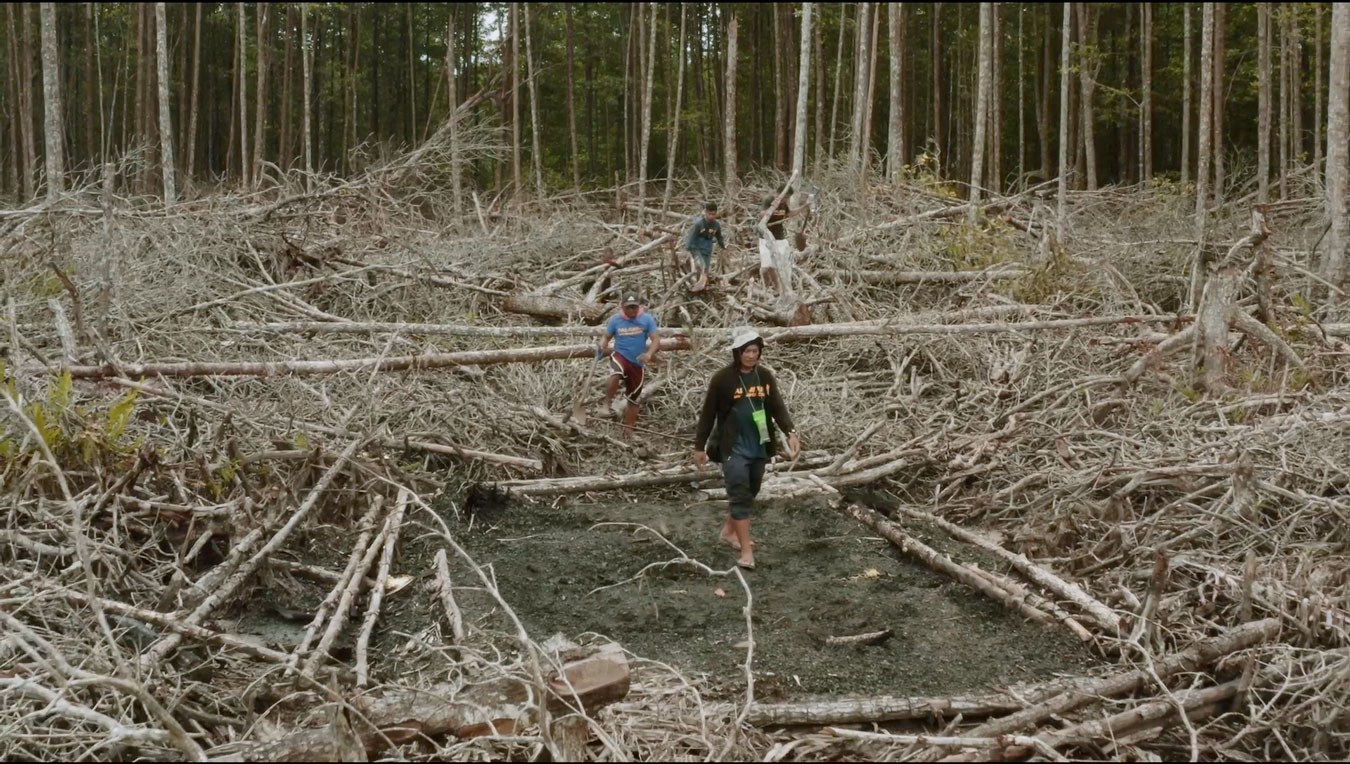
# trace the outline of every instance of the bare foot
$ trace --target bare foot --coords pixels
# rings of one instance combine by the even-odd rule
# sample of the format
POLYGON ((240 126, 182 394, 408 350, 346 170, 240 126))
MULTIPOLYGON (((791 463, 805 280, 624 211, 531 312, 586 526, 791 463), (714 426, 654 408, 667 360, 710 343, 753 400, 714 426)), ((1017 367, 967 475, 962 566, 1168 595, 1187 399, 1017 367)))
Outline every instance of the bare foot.
MULTIPOLYGON (((719 538, 735 550, 740 551, 741 547, 739 541, 734 534, 728 535, 728 532, 724 529, 719 538)), ((753 549, 758 543, 752 540, 751 543, 753 549)))
POLYGON ((753 557, 749 557, 741 556, 736 563, 737 566, 747 570, 755 570, 755 563, 753 557))

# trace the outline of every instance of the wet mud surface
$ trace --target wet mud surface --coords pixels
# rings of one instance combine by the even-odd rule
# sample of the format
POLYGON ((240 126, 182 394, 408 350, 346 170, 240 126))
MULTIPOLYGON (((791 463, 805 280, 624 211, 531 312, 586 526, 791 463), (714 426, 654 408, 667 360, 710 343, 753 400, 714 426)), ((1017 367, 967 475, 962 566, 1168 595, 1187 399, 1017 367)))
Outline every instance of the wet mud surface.
MULTIPOLYGON (((757 696, 762 700, 853 694, 955 694, 1000 684, 1082 673, 1095 659, 1065 630, 1043 628, 901 555, 891 544, 822 502, 801 500, 760 506, 751 530, 757 542, 757 569, 743 573, 750 590, 757 696), (825 639, 890 629, 894 635, 879 645, 830 645, 825 639)), ((451 529, 476 562, 494 575, 501 593, 536 640, 560 632, 571 639, 588 632, 606 635, 637 655, 670 663, 688 676, 704 675, 714 695, 743 693, 747 638, 746 591, 733 571, 736 552, 717 538, 726 503, 664 501, 550 505, 516 503, 459 520, 451 529), (689 557, 719 572, 711 574, 691 564, 689 557)), ((457 596, 470 621, 510 633, 497 605, 475 583, 467 565, 452 559, 457 596)), ((961 559, 1000 569, 920 526, 906 526, 913 534, 961 559)), ((420 609, 433 618, 434 609, 404 605, 405 617, 420 609)))

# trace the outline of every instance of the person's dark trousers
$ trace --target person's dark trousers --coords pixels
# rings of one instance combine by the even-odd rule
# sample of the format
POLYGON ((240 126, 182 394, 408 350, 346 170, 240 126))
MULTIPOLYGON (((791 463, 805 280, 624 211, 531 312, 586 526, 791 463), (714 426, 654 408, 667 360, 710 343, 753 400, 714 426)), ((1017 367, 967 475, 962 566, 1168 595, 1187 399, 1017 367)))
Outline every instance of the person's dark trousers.
POLYGON ((743 520, 751 517, 754 501, 760 489, 767 460, 760 458, 751 458, 738 454, 732 454, 723 462, 722 467, 731 517, 737 520, 743 520))

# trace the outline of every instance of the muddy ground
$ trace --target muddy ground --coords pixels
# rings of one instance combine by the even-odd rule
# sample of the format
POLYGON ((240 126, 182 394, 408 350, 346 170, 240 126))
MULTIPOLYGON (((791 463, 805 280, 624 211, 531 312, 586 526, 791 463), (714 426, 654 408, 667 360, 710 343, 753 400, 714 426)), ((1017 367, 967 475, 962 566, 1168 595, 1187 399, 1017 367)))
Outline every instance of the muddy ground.
MULTIPOLYGON (((751 590, 757 698, 766 700, 849 694, 955 694, 1001 684, 1081 673, 1095 662, 1091 653, 1064 630, 1043 628, 899 554, 890 544, 819 500, 800 500, 762 504, 753 523, 758 569, 743 574, 751 590), (894 632, 889 640, 874 646, 826 645, 825 638, 885 630, 894 632)), ((717 538, 725 502, 696 502, 669 497, 629 502, 534 504, 516 501, 461 517, 447 508, 444 515, 458 541, 495 579, 502 594, 537 641, 559 632, 573 640, 592 632, 613 639, 637 655, 669 663, 686 675, 702 677, 711 696, 731 698, 744 692, 743 665, 746 655, 745 592, 732 569, 736 553, 717 538), (681 561, 681 552, 720 572, 714 575, 681 561)), ((372 661, 385 679, 438 669, 436 652, 416 645, 437 645, 448 632, 430 571, 440 540, 407 526, 395 570, 415 577, 409 585, 386 599, 385 612, 372 644, 372 661)), ((272 575, 257 593, 254 606, 236 614, 231 627, 289 649, 297 641, 327 587, 295 577, 272 575)), ((509 637, 515 631, 466 565, 450 554, 457 599, 471 625, 509 637)), ((304 562, 340 569, 351 544, 350 535, 315 533, 304 562)), ((998 566, 922 526, 907 525, 912 534, 958 557, 997 570, 998 566)), ((365 601, 333 652, 348 659, 365 601)))

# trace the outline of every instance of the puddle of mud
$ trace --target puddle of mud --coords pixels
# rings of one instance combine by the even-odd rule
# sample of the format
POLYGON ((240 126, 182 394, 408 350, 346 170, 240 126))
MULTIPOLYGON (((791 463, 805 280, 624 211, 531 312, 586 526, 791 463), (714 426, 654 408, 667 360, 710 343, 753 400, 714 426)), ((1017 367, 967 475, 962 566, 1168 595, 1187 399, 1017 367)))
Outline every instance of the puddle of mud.
MULTIPOLYGON (((1094 661, 1089 651, 1066 633, 1025 622, 995 603, 907 559, 855 521, 813 500, 761 506, 754 523, 758 569, 745 574, 751 588, 757 694, 763 701, 792 696, 884 693, 925 695, 961 693, 999 684, 1080 673, 1094 661), (877 646, 828 646, 824 638, 884 630, 893 630, 891 639, 877 646)), ((630 524, 647 524, 692 557, 720 571, 732 567, 736 554, 716 538, 726 504, 661 500, 636 503, 570 504, 559 507, 517 504, 457 527, 458 540, 481 566, 489 566, 504 597, 537 640, 559 631, 571 638, 588 631, 603 634, 643 657, 666 661, 688 674, 705 674, 714 693, 743 691, 746 596, 735 577, 716 577, 682 564, 648 571, 641 579, 619 584, 650 564, 679 558, 679 552, 630 524)), ((487 626, 496 604, 472 587, 467 567, 456 565, 457 598, 470 619, 487 626)), ((512 631, 499 621, 492 627, 512 631)))

